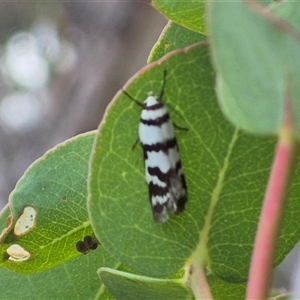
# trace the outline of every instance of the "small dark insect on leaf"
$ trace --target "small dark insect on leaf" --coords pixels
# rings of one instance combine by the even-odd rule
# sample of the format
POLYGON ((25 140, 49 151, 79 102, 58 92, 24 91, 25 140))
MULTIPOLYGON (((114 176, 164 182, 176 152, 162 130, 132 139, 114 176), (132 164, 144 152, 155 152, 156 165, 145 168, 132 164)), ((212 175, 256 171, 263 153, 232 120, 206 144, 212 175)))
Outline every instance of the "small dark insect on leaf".
POLYGON ((85 236, 83 240, 84 241, 79 241, 76 243, 76 247, 77 251, 81 253, 86 254, 91 250, 93 250, 97 249, 98 245, 100 245, 100 243, 94 235, 90 236, 85 236))
POLYGON ((101 244, 95 236, 96 235, 92 235, 91 237, 94 244, 101 245, 101 244))
POLYGON ((83 241, 87 248, 91 248, 94 244, 94 242, 92 238, 92 236, 85 236, 83 241))
POLYGON ((89 252, 89 248, 87 247, 83 241, 78 241, 76 244, 76 248, 78 252, 85 254, 87 254, 89 252))
POLYGON ((95 243, 89 248, 92 250, 93 250, 97 249, 98 245, 99 244, 95 243))

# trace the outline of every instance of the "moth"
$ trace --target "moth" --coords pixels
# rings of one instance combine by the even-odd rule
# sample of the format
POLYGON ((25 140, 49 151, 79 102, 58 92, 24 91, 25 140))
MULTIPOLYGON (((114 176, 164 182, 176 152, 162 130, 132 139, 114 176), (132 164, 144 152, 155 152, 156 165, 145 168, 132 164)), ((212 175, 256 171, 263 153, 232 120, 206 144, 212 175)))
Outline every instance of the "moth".
POLYGON ((183 211, 187 200, 187 188, 184 174, 182 168, 177 141, 175 135, 174 126, 166 107, 162 101, 164 93, 167 73, 165 69, 162 88, 159 96, 154 96, 151 91, 145 101, 142 103, 130 96, 127 92, 123 90, 126 95, 138 105, 142 107, 138 133, 140 143, 143 151, 145 166, 145 175, 148 186, 150 203, 152 207, 153 215, 156 222, 163 223, 167 221, 170 214, 177 214, 183 211))

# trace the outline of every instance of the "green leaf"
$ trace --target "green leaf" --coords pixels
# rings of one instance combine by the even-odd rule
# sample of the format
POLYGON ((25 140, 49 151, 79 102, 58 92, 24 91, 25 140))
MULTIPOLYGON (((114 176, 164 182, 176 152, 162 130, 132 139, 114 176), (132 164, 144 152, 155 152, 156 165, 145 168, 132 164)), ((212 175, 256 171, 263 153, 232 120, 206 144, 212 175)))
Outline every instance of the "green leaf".
POLYGON ((186 47, 197 42, 204 41, 207 37, 204 35, 191 30, 171 21, 169 21, 156 44, 154 46, 148 58, 148 62, 152 62, 157 60, 163 56, 167 53, 176 49, 186 47))
MULTIPOLYGON (((293 113, 298 136, 300 139, 300 91, 298 80, 300 73, 300 32, 295 33, 294 28, 287 23, 285 24, 270 11, 264 11, 260 8, 261 14, 257 13, 251 5, 243 1, 238 1, 234 3, 226 3, 214 2, 209 5, 208 23, 210 28, 213 59, 218 74, 217 91, 221 107, 228 118, 237 126, 254 133, 271 134, 277 133, 283 121, 284 109, 287 96, 293 103, 293 113)), ((272 5, 278 15, 282 14, 287 19, 296 27, 300 28, 300 20, 294 13, 297 8, 295 3, 272 5)))
POLYGON ((11 214, 8 203, 1 211, 0 214, 0 230, 2 230, 1 234, 0 235, 0 245, 6 238, 8 234, 12 231, 14 226, 11 214))
POLYGON ((109 291, 116 299, 129 300, 135 299, 152 300, 154 299, 159 300, 189 299, 193 299, 191 291, 187 290, 182 281, 177 279, 158 279, 140 276, 127 273, 106 268, 100 268, 98 273, 102 281, 105 285, 109 291))
POLYGON ((105 300, 114 299, 107 291, 101 283, 97 274, 97 268, 101 265, 113 266, 117 263, 106 254, 106 258, 100 254, 104 250, 99 248, 86 255, 81 255, 78 257, 49 270, 36 274, 25 275, 17 274, 4 268, 0 269, 1 284, 0 287, 0 299, 6 300, 21 299, 23 300, 58 299, 94 299, 105 300))
MULTIPOLYGON (((100 241, 108 251, 127 265, 141 273, 151 276, 167 275, 178 271, 197 244, 198 240, 198 222, 203 223, 203 218, 190 215, 195 208, 189 206, 186 213, 173 219, 162 225, 154 223, 148 197, 147 187, 145 183, 142 156, 140 149, 131 150, 137 138, 137 130, 141 109, 122 93, 119 93, 118 100, 111 104, 95 142, 91 164, 88 207, 93 228, 100 241), (185 227, 181 226, 185 221, 185 227)), ((136 82, 128 86, 127 92, 137 99, 144 100, 149 91, 160 92, 164 69, 168 71, 164 101, 178 112, 174 117, 174 121, 183 127, 189 128, 189 132, 183 131, 177 133, 178 142, 183 154, 182 158, 185 171, 189 167, 188 158, 186 154, 198 129, 191 121, 192 115, 197 119, 197 111, 202 108, 195 101, 199 96, 199 79, 203 85, 213 86, 213 77, 206 47, 195 46, 187 49, 179 50, 169 56, 169 59, 152 64, 149 70, 143 72, 136 82), (199 63, 199 67, 195 68, 195 64, 199 63)), ((202 97, 212 104, 214 95, 213 88, 202 91, 202 97)), ((193 213, 198 215, 198 210, 193 213)))
POLYGON ((296 2, 274 2, 270 7, 275 14, 287 22, 293 25, 299 32, 300 30, 300 17, 297 8, 298 6, 296 2))
POLYGON ((236 1, 235 3, 214 2, 210 4, 209 21, 213 59, 220 78, 217 90, 221 106, 227 117, 236 125, 252 132, 267 133, 276 133, 283 120, 285 85, 284 66, 281 58, 284 54, 285 42, 283 33, 263 18, 252 11, 245 2, 236 1))
MULTIPOLYGON (((185 211, 177 216, 173 216, 164 224, 156 224, 153 219, 148 197, 148 190, 145 179, 141 149, 132 147, 136 141, 141 108, 136 105, 120 91, 111 104, 97 135, 91 160, 91 175, 89 179, 89 191, 88 208, 92 225, 96 235, 107 250, 122 262, 141 274, 153 277, 166 276, 179 271, 187 265, 196 257, 200 260, 207 261, 209 270, 224 281, 241 282, 246 280, 258 220, 274 152, 275 139, 251 136, 241 132, 229 124, 220 111, 214 93, 214 77, 206 45, 199 45, 171 52, 160 60, 149 65, 126 84, 125 89, 131 95, 142 102, 146 98, 149 91, 160 94, 164 69, 168 71, 164 101, 170 109, 171 118, 176 124, 189 130, 176 132, 188 188, 188 201, 185 211)), ((286 212, 290 217, 285 222, 278 249, 276 264, 282 259, 297 242, 300 231, 296 215, 299 214, 298 203, 299 161, 290 192, 291 198, 286 212)))
MULTIPOLYGON (((17 184, 9 199, 9 205, 12 213, 14 224, 22 213, 24 208, 30 206, 37 211, 36 223, 32 230, 25 234, 18 236, 13 231, 1 242, 0 249, 2 255, 1 266, 22 273, 33 273, 45 270, 81 255, 76 249, 75 245, 78 240, 82 240, 84 236, 92 233, 86 207, 88 163, 94 139, 96 133, 92 132, 71 139, 49 151, 41 158, 31 165, 17 184), (29 260, 17 263, 8 260, 9 256, 6 251, 13 244, 18 244, 32 255, 29 260)), ((0 217, 3 227, 7 219, 8 208, 0 217)))
POLYGON ((272 6, 274 12, 281 18, 286 21, 288 25, 292 25, 290 29, 285 32, 287 36, 287 44, 285 56, 283 57, 288 75, 287 76, 287 86, 290 90, 290 94, 293 106, 293 113, 294 121, 297 131, 297 136, 300 140, 300 87, 299 85, 300 69, 300 18, 298 12, 298 6, 296 2, 286 2, 284 3, 280 3, 272 6))
POLYGON ((184 1, 162 0, 153 0, 154 7, 160 11, 173 21, 190 29, 196 31, 200 33, 205 33, 205 20, 204 16, 205 6, 205 2, 196 0, 184 1))
POLYGON ((245 297, 246 287, 246 283, 233 283, 224 281, 212 274, 209 274, 207 277, 208 282, 213 295, 213 299, 216 300, 225 300, 240 299, 244 299, 245 297))

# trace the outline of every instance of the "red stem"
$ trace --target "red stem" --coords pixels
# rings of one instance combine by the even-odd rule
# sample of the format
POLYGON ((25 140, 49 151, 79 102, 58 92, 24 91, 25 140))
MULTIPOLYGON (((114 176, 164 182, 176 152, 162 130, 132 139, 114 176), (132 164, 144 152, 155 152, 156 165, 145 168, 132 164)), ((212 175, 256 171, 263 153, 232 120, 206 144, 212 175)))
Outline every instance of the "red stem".
POLYGON ((195 299, 198 300, 202 299, 205 300, 212 300, 213 298, 212 294, 211 293, 210 287, 207 281, 207 280, 204 267, 199 267, 194 270, 193 270, 191 275, 189 279, 190 279, 190 286, 193 292, 195 299))
POLYGON ((289 180, 289 176, 291 169, 295 145, 295 141, 291 115, 291 110, 288 106, 286 113, 286 120, 281 131, 280 131, 273 165, 266 192, 255 241, 251 264, 249 274, 248 286, 246 299, 263 300, 267 298, 268 291, 273 264, 273 259, 280 227, 281 220, 285 201, 285 196, 289 180))

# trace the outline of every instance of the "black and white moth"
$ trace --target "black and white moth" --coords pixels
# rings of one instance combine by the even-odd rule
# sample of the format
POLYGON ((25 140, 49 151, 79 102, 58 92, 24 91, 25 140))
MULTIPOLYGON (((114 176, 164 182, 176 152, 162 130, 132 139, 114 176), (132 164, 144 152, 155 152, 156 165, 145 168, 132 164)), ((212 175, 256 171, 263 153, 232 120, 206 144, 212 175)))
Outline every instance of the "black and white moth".
POLYGON ((168 221, 169 213, 177 214, 183 211, 187 200, 187 189, 185 179, 182 168, 177 141, 175 136, 174 127, 166 107, 162 102, 165 86, 166 72, 165 70, 164 75, 162 88, 159 97, 155 96, 149 92, 147 99, 142 103, 130 96, 127 92, 123 91, 129 98, 143 108, 140 119, 138 135, 143 150, 145 165, 145 175, 149 190, 149 196, 155 221, 161 223, 168 221))

